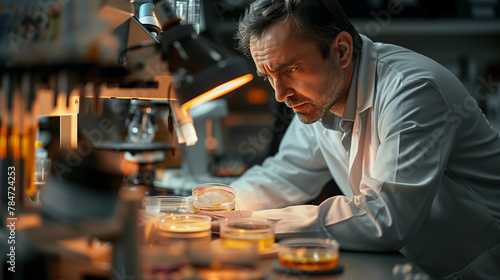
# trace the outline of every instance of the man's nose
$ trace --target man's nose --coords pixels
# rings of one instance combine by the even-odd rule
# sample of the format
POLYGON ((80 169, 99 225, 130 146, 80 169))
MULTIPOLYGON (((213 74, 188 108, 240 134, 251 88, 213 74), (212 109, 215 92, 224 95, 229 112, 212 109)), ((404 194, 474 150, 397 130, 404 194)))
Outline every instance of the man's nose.
POLYGON ((285 101, 287 97, 291 96, 294 92, 292 88, 290 87, 289 83, 280 78, 275 78, 273 81, 273 87, 275 91, 275 99, 279 102, 283 102, 285 101))

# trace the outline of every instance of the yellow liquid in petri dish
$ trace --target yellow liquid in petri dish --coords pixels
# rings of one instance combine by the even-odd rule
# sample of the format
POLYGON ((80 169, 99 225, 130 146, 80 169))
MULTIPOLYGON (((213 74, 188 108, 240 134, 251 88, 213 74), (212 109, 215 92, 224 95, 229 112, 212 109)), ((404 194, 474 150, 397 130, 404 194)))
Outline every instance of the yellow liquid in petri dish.
POLYGON ((196 207, 193 207, 194 211, 195 212, 202 211, 200 210, 207 211, 234 211, 235 209, 234 207, 229 209, 204 209, 203 207, 200 209, 196 207))
POLYGON ((172 232, 196 232, 209 230, 212 228, 211 227, 210 223, 204 224, 200 223, 200 221, 194 220, 172 220, 167 223, 160 226, 160 229, 165 231, 172 232))
POLYGON ((294 269, 306 271, 315 271, 326 270, 331 269, 336 267, 338 263, 338 254, 333 254, 329 253, 319 254, 304 255, 300 256, 290 253, 286 253, 279 256, 279 261, 283 266, 294 269))
POLYGON ((225 233, 220 236, 221 242, 222 247, 235 248, 247 248, 251 246, 255 246, 259 251, 263 251, 272 249, 274 245, 275 241, 275 235, 272 233, 257 234, 245 233, 240 233, 237 232, 233 233, 225 233))
POLYGON ((188 247, 191 246, 195 246, 205 244, 209 244, 211 240, 211 226, 209 218, 205 221, 189 217, 185 219, 165 219, 159 223, 157 238, 158 244, 168 244, 173 242, 184 241, 188 247))

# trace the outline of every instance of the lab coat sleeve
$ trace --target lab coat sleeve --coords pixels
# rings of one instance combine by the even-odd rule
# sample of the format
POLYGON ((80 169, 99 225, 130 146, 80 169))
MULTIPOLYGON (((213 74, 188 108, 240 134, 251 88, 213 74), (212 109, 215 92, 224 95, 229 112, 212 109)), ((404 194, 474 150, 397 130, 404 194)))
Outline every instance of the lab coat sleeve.
POLYGON ((230 184, 236 191, 236 204, 238 209, 258 210, 281 207, 303 203, 315 198, 321 191, 323 187, 331 178, 325 162, 310 127, 300 124, 298 118, 294 117, 287 130, 280 144, 279 152, 275 156, 267 158, 262 165, 253 166, 239 179, 230 184))
POLYGON ((425 80, 416 80, 403 86, 401 91, 389 99, 381 101, 374 109, 376 113, 370 115, 375 123, 371 133, 378 133, 379 146, 374 161, 369 165, 370 171, 363 174, 359 186, 352 186, 354 197, 336 196, 328 199, 318 206, 293 206, 288 208, 255 212, 253 217, 265 217, 276 221, 276 233, 279 238, 297 235, 321 235, 330 237, 339 241, 342 248, 355 250, 384 251, 399 250, 417 229, 429 210, 443 175, 454 139, 451 124, 445 120, 449 111, 439 89, 433 82, 425 80))

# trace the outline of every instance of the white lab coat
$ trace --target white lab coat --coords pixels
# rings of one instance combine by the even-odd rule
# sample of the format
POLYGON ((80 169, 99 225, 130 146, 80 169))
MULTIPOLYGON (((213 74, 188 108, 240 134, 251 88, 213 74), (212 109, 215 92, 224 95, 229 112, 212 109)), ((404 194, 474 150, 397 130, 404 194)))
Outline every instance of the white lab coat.
POLYGON ((278 153, 259 166, 254 166, 231 185, 237 189, 237 204, 240 209, 261 210, 253 213, 253 217, 264 217, 276 220, 276 234, 281 238, 291 236, 326 236, 338 240, 343 249, 375 251, 398 250, 436 279, 448 276, 452 279, 491 279, 485 275, 500 275, 500 137, 491 128, 474 100, 454 75, 432 60, 406 49, 394 45, 375 43, 362 35, 363 42, 357 84, 350 85, 357 91, 357 108, 349 157, 341 142, 342 133, 325 128, 321 122, 306 125, 294 118, 283 139, 278 153), (310 205, 298 205, 316 197, 325 183, 333 178, 345 195, 328 198, 318 206, 310 205))

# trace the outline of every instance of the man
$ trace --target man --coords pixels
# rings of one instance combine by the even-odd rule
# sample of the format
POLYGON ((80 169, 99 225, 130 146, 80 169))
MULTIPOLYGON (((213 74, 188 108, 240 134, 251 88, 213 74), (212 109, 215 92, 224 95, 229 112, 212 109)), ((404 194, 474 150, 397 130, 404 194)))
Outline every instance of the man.
POLYGON ((248 9, 239 24, 238 38, 240 49, 254 60, 258 74, 268 80, 274 89, 276 99, 294 110, 296 114, 283 139, 277 154, 249 170, 239 179, 231 184, 237 191, 237 206, 244 211, 233 213, 241 216, 264 217, 276 220, 276 232, 279 237, 314 235, 335 238, 345 250, 386 251, 398 250, 436 279, 495 279, 500 273, 500 138, 490 126, 474 100, 454 75, 431 59, 397 46, 377 43, 357 33, 343 13, 337 0, 257 0, 248 9), (299 205, 317 196, 326 182, 333 178, 345 196, 330 197, 319 205, 299 205))

